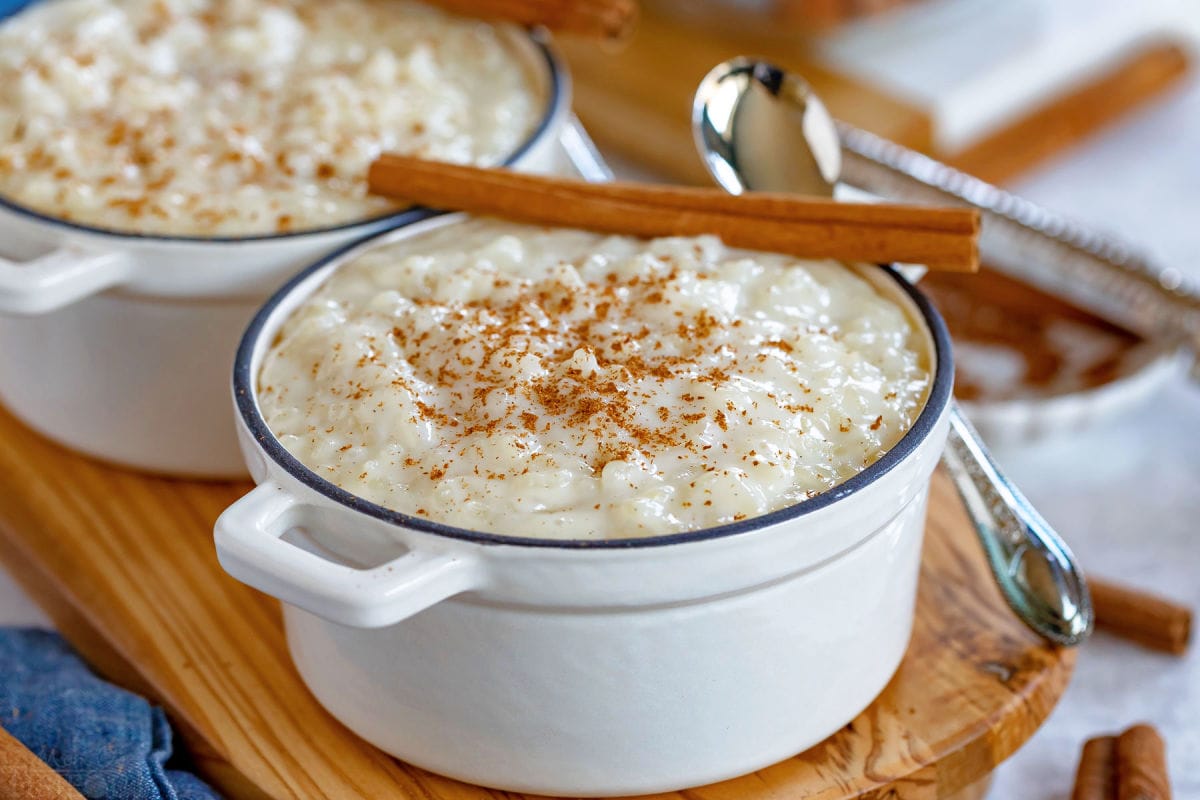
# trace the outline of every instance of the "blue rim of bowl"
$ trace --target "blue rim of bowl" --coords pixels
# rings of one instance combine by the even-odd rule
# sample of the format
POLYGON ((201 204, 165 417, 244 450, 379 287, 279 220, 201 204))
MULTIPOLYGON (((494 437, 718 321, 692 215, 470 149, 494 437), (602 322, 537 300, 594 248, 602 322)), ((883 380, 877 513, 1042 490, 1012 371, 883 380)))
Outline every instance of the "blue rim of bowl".
MULTIPOLYGON (((274 294, 253 317, 240 342, 233 369, 233 390, 237 409, 252 436, 270 459, 302 484, 338 504, 378 520, 415 531, 478 544, 583 550, 620 550, 680 544, 727 537, 758 530, 819 511, 865 488, 907 458, 931 433, 951 399, 954 374, 949 334, 944 321, 928 299, 892 266, 880 265, 915 305, 931 334, 936 367, 933 382, 921 413, 896 445, 864 470, 831 489, 816 496, 760 516, 718 526, 649 537, 610 539, 551 539, 494 534, 447 525, 380 506, 351 493, 322 478, 287 451, 269 429, 258 406, 251 369, 255 348, 274 310, 309 277, 351 250, 370 250, 372 239, 345 246, 300 272, 274 294)), ((446 212, 432 212, 421 221, 442 217, 446 212)))
MULTIPOLYGON (((316 228, 280 233, 255 234, 243 236, 198 236, 149 234, 82 224, 51 216, 13 201, 0 194, 0 208, 26 218, 75 231, 130 240, 156 242, 230 244, 292 239, 343 232, 360 228, 367 234, 418 221, 429 215, 430 211, 422 206, 414 206, 373 217, 322 228, 316 228)), ((538 125, 518 148, 502 161, 500 166, 511 167, 527 154, 542 138, 564 111, 569 83, 561 62, 542 33, 537 29, 525 31, 548 70, 548 90, 545 111, 538 125)), ((42 1, 34 1, 7 14, 0 13, 0 24, 42 1)))

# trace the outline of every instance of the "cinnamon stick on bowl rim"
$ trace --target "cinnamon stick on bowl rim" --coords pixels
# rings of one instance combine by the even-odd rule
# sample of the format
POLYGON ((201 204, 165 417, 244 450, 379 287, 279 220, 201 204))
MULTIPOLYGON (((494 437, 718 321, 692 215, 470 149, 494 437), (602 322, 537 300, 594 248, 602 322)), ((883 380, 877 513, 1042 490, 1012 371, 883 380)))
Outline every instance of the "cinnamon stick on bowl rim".
POLYGON ((516 221, 646 237, 716 234, 729 246, 787 254, 798 257, 882 263, 901 262, 925 265, 931 269, 973 272, 978 269, 979 212, 973 209, 843 202, 788 194, 754 193, 732 196, 720 190, 630 183, 593 183, 567 178, 524 174, 505 169, 462 166, 385 153, 372 164, 367 175, 371 192, 429 207, 493 215, 516 221))
POLYGON ((477 17, 504 20, 527 26, 540 25, 557 32, 600 38, 622 38, 630 33, 638 14, 637 0, 432 0, 435 4, 457 13, 477 17))

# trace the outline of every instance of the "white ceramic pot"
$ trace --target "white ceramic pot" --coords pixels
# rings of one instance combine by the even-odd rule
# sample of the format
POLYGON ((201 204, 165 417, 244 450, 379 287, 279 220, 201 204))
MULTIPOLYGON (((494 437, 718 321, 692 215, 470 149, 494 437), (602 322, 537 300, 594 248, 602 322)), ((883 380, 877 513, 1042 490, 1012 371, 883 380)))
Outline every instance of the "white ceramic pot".
POLYGON ((881 691, 898 666, 910 636, 929 481, 945 441, 952 372, 947 334, 937 314, 903 279, 880 270, 880 284, 924 320, 937 368, 930 399, 911 430, 882 459, 832 492, 757 519, 690 533, 627 540, 563 541, 500 536, 458 529, 388 510, 346 493, 297 462, 268 430, 258 407, 254 377, 283 320, 339 266, 368 248, 454 222, 453 215, 416 223, 340 253, 298 276, 261 310, 244 337, 235 366, 234 395, 245 458, 258 487, 227 510, 216 523, 215 540, 221 564, 232 576, 283 600, 288 640, 297 668, 319 701, 351 730, 404 761, 459 779, 509 790, 571 796, 620 795, 683 788, 746 773, 805 750, 850 721, 881 691))
MULTIPOLYGON (((417 209, 315 232, 230 238, 176 237, 120 234, 54 219, 0 198, 0 400, 26 424, 58 442, 102 459, 147 470, 200 477, 244 476, 227 399, 228 373, 238 339, 255 310, 286 278, 321 256, 370 235, 428 215, 417 209)), ((506 162, 521 169, 545 170, 553 160, 558 136, 569 116, 571 87, 563 65, 541 37, 514 33, 515 46, 542 78, 548 102, 543 119, 530 139, 506 162)))

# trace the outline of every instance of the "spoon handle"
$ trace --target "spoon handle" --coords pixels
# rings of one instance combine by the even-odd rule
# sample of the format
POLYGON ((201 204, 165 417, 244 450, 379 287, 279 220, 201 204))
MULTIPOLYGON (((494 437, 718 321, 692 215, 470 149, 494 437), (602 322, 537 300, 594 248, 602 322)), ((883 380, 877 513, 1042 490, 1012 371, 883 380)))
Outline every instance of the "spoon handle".
POLYGON ((950 431, 943 461, 965 505, 1002 593, 1013 611, 1034 631, 1046 639, 1063 646, 1076 646, 1087 638, 1093 627, 1093 610, 1086 582, 1069 548, 1002 472, 990 455, 974 429, 954 402, 950 412, 950 431))

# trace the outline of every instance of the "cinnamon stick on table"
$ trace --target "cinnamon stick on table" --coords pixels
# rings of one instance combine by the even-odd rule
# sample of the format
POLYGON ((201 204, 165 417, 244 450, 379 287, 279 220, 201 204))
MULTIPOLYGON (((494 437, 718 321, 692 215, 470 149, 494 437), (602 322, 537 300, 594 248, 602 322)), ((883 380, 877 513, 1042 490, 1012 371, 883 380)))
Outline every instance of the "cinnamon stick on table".
POLYGON ((1089 582, 1097 628, 1131 640, 1150 648, 1177 655, 1183 654, 1188 648, 1192 626, 1192 611, 1186 607, 1157 596, 1115 584, 1091 578, 1089 582))
POLYGON ((800 257, 884 263, 899 262, 922 264, 932 269, 974 271, 978 268, 979 213, 973 209, 837 202, 832 200, 774 193, 749 193, 734 197, 720 190, 625 183, 592 183, 567 178, 529 175, 506 170, 462 166, 385 153, 370 166, 368 180, 371 192, 430 207, 494 215, 521 222, 582 228, 602 232, 651 237, 655 236, 716 234, 729 246, 782 253, 800 257))
POLYGON ((1116 758, 1115 753, 1117 738, 1113 736, 1103 736, 1088 740, 1084 745, 1080 758, 1071 800, 1112 800, 1116 790, 1116 758))
POLYGON ((1071 800, 1170 800, 1171 795, 1163 740, 1154 728, 1144 723, 1132 727, 1118 736, 1103 736, 1088 740, 1082 750, 1071 800))
POLYGON ((628 35, 637 17, 638 8, 635 0, 433 0, 434 3, 457 13, 484 18, 494 18, 526 25, 540 25, 559 32, 606 38, 616 38, 628 35))
POLYGON ((1153 727, 1142 724, 1130 728, 1118 737, 1115 750, 1117 781, 1117 800, 1170 800, 1171 794, 1166 763, 1165 745, 1161 737, 1153 727))

